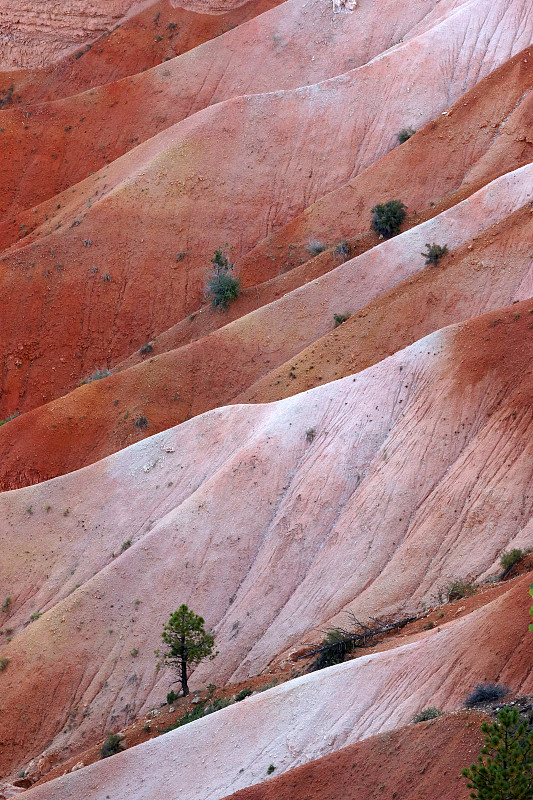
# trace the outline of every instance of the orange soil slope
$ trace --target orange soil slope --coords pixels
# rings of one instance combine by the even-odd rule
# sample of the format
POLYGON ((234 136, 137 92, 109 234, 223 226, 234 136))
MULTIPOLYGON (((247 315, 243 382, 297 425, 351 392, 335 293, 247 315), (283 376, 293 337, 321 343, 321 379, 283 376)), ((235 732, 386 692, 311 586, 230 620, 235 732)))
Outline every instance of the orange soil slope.
MULTIPOLYGON (((180 57, 144 73, 56 102, 1 112, 2 144, 11 153, 1 183, 0 216, 29 208, 76 183, 145 140, 203 108, 239 95, 261 93, 313 84, 369 64, 360 77, 353 74, 361 119, 354 121, 358 137, 364 138, 367 120, 375 118, 376 109, 365 88, 369 81, 379 82, 383 69, 370 62, 412 31, 436 2, 432 0, 427 8, 417 4, 401 5, 389 0, 379 13, 385 15, 386 23, 375 30, 372 26, 379 0, 373 0, 362 13, 336 14, 317 0, 309 7, 300 0, 289 0, 277 8, 180 57), (366 94, 367 113, 361 108, 361 92, 366 94), (354 39, 360 44, 354 54, 354 39)), ((448 68, 450 87, 442 94, 446 81, 426 93, 425 102, 407 111, 403 106, 397 125, 415 123, 418 127, 448 105, 477 80, 468 68, 470 58, 481 64, 479 77, 501 63, 497 54, 477 52, 475 42, 467 37, 462 46, 464 62, 456 65, 457 74, 448 68)), ((450 33, 430 26, 404 45, 418 59, 421 53, 436 50, 436 37, 456 49, 469 15, 459 7, 446 22, 450 33)), ((516 9, 511 8, 504 19, 489 20, 496 32, 504 25, 510 29, 505 35, 513 51, 531 43, 531 37, 514 31, 516 9)), ((397 73, 405 57, 401 49, 395 48, 387 56, 387 70, 397 73)), ((385 140, 364 143, 362 151, 367 164, 376 144, 384 154, 391 144, 385 140)), ((477 0, 482 15, 487 0, 477 0)), ((392 144, 397 127, 388 134, 392 144)), ((352 157, 358 162, 357 151, 352 157)))
MULTIPOLYGON (((27 800, 40 800, 53 796, 55 800, 87 796, 104 797, 107 792, 117 800, 143 800, 147 797, 199 800, 207 796, 217 800, 238 789, 266 781, 268 764, 273 763, 279 775, 358 741, 408 723, 417 711, 431 703, 446 710, 461 706, 475 681, 497 678, 508 683, 513 691, 528 694, 532 688, 530 644, 524 600, 528 586, 527 575, 505 594, 480 610, 393 650, 368 655, 289 682, 181 728, 31 790, 27 800), (152 769, 156 763, 165 764, 165 769, 152 769), (495 648, 494 630, 500 634, 495 648)), ((462 785, 451 775, 456 790, 462 785)))
MULTIPOLYGON (((184 347, 156 356, 147 355, 145 362, 78 389, 0 427, 0 486, 14 488, 44 480, 94 462, 131 443, 222 404, 232 402, 263 402, 284 397, 363 369, 441 327, 533 295, 530 245, 532 222, 530 205, 513 213, 511 203, 512 177, 506 176, 444 214, 340 266, 322 277, 184 347), (460 244, 437 268, 425 269, 421 253, 423 242, 440 237, 450 245, 460 244), (342 327, 332 332, 334 312, 358 312, 342 327), (144 429, 135 425, 141 414, 148 420, 144 429), (511 214, 490 225, 507 207, 511 214)), ((512 175, 530 187, 530 166, 512 175)), ((528 194, 519 193, 516 203, 519 207, 528 194)), ((506 311, 503 318, 514 321, 511 311, 506 311)))
MULTIPOLYGON (((324 192, 330 183, 342 183, 353 166, 342 163, 333 147, 323 151, 324 132, 334 124, 334 117, 325 116, 318 125, 316 119, 317 92, 332 108, 344 100, 354 87, 350 77, 301 90, 236 99, 204 110, 145 143, 97 174, 45 205, 52 217, 24 239, 24 245, 7 251, 2 259, 2 292, 14 300, 6 312, 1 333, 2 349, 7 356, 2 381, 1 416, 28 409, 64 392, 95 367, 120 361, 150 338, 197 307, 205 280, 206 255, 224 240, 234 244, 236 256, 248 250, 269 231, 310 201, 307 167, 316 171, 313 194, 324 192), (297 127, 297 143, 282 132, 297 127), (221 127, 215 148, 211 130, 221 127), (219 160, 219 147, 226 147, 225 160, 219 160), (313 167, 318 151, 323 153, 318 167, 313 167), (24 313, 24 329, 20 331, 20 313, 24 313)), ((343 132, 348 139, 354 134, 351 122, 343 132)), ((339 149, 341 132, 336 124, 339 149)))
POLYGON ((174 7, 170 0, 158 0, 142 11, 126 20, 107 33, 45 69, 38 71, 19 70, 0 73, 0 97, 5 97, 12 86, 12 102, 26 104, 60 99, 141 72, 184 53, 240 24, 278 4, 279 0, 252 0, 225 13, 209 14, 190 11, 180 6, 174 7))
POLYGON ((332 244, 366 228, 371 209, 379 198, 402 198, 412 212, 425 213, 431 204, 442 210, 498 176, 533 160, 533 144, 529 133, 533 120, 533 48, 527 48, 477 84, 463 96, 444 114, 419 131, 404 144, 338 189, 318 200, 240 259, 239 268, 246 271, 252 263, 257 271, 275 259, 287 268, 300 263, 311 238, 332 244))
MULTIPOLYGON (((243 679, 264 669, 273 658, 312 637, 348 608, 362 618, 411 610, 435 597, 438 587, 459 576, 488 577, 497 567, 501 549, 532 545, 531 440, 533 383, 528 305, 521 303, 514 323, 494 325, 498 312, 436 333, 360 374, 273 404, 221 408, 142 442, 81 471, 39 485, 0 495, 1 519, 0 595, 13 598, 2 624, 14 637, 0 648, 9 665, 0 677, 3 688, 3 770, 19 764, 23 753, 36 755, 53 739, 56 747, 86 748, 86 738, 124 724, 164 696, 169 677, 155 673, 153 653, 169 609, 185 599, 214 627, 219 655, 195 672, 195 684, 243 679), (76 723, 68 730, 67 718, 76 706, 76 723)), ((504 678, 517 691, 531 679, 526 605, 494 647, 492 617, 480 629, 488 641, 468 659, 456 653, 455 669, 470 674, 468 680, 504 678), (523 623, 524 640, 517 633, 523 623)), ((406 721, 436 687, 424 681, 424 697, 412 697, 396 716, 382 703, 380 723, 393 727, 406 721)), ((449 680, 438 679, 438 701, 452 708, 461 696, 461 682, 450 674, 449 680)), ((371 718, 362 717, 359 732, 378 733, 371 718)), ((524 578, 513 602, 524 604, 524 578)), ((442 642, 447 666, 451 650, 442 642)))
POLYGON ((461 770, 474 762, 482 746, 481 722, 488 718, 479 712, 463 711, 456 714, 449 714, 430 722, 416 724, 374 737, 343 749, 281 775, 242 790, 227 798, 233 800, 277 800, 281 797, 297 800, 379 800, 383 798, 397 797, 408 800, 467 800, 470 794, 465 782, 460 776, 461 770))

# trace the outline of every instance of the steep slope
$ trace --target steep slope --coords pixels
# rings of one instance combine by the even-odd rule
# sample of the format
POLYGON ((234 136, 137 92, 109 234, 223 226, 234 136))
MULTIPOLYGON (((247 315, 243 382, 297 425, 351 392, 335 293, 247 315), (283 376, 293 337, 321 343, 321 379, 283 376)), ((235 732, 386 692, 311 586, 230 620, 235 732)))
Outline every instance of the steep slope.
POLYGON ((334 800, 341 797, 345 800, 376 800, 392 793, 404 800, 418 800, 421 796, 428 800, 467 800, 469 793, 465 782, 456 780, 462 769, 471 765, 482 744, 480 729, 484 716, 478 712, 463 712, 447 715, 430 722, 402 728, 347 747, 271 779, 242 790, 231 796, 232 800, 276 800, 280 797, 290 797, 294 800, 334 800))
MULTIPOLYGON (((0 10, 0 24, 3 34, 0 44, 0 69, 5 66, 29 68, 47 63, 73 48, 76 44, 92 38, 117 22, 129 11, 141 6, 142 2, 134 0, 83 0, 77 3, 70 0, 60 0, 51 7, 47 0, 35 0, 31 3, 17 0, 3 0, 0 10)), ((145 0, 144 5, 149 3, 145 0)))
POLYGON ((0 73, 0 96, 6 98, 11 86, 11 102, 28 104, 67 97, 148 69, 188 51, 278 4, 278 0, 252 0, 225 13, 206 14, 188 10, 180 6, 175 7, 170 0, 157 0, 139 13, 130 17, 80 50, 55 62, 47 68, 37 71, 22 70, 0 73))
MULTIPOLYGON (((176 603, 187 601, 215 628, 219 656, 195 672, 196 683, 242 679, 261 670, 274 658, 349 608, 361 616, 405 612, 435 597, 439 587, 456 576, 491 574, 503 548, 531 546, 531 333, 527 302, 508 310, 510 324, 492 325, 500 312, 433 334, 360 374, 271 405, 231 407, 214 411, 146 440, 88 468, 47 483, 0 495, 2 545, 0 594, 13 598, 2 624, 14 638, 2 646, 2 656, 11 660, 0 678, 5 689, 2 770, 19 765, 22 754, 35 755, 47 745, 80 749, 89 738, 133 718, 164 695, 167 677, 155 674, 153 654, 162 624, 176 603), (74 707, 78 713, 70 730, 66 720, 74 707)), ((409 718, 383 704, 390 728, 409 718)), ((358 730, 368 736, 382 728, 361 718, 358 730)), ((476 651, 476 670, 484 669, 476 651)), ((494 657, 509 658, 502 649, 494 657)), ((524 676, 512 684, 519 689, 524 676)))
POLYGON ((29 791, 28 800, 51 797, 61 800, 77 796, 89 796, 99 800, 109 793, 117 800, 140 800, 146 797, 176 799, 185 795, 193 800, 209 797, 217 800, 236 790, 264 781, 269 764, 274 764, 280 774, 367 737, 390 730, 409 721, 420 708, 430 703, 445 709, 460 705, 475 680, 497 677, 509 683, 515 691, 530 692, 533 687, 524 596, 529 581, 522 579, 505 595, 484 608, 400 648, 363 657, 297 679, 172 732, 29 791), (505 633, 494 650, 494 630, 505 622, 505 633), (165 770, 153 770, 153 764, 164 764, 165 770))
MULTIPOLYGON (((386 0, 386 7, 374 0, 352 14, 336 14, 322 1, 289 0, 277 8, 184 55, 140 75, 64 100, 31 108, 2 112, 3 142, 12 153, 2 185, 0 212, 10 215, 29 208, 71 186, 145 140, 207 106, 241 95, 293 89, 347 73, 347 77, 312 93, 313 111, 321 120, 336 99, 340 108, 359 107, 356 120, 352 112, 337 120, 335 129, 323 130, 323 141, 333 141, 339 152, 346 152, 347 180, 376 159, 375 150, 382 156, 391 146, 400 127, 425 124, 503 61, 531 43, 531 36, 522 16, 533 13, 522 0, 504 4, 503 13, 487 0, 464 1, 436 20, 430 15, 435 0, 423 5, 386 0), (442 81, 429 86, 415 70, 403 75, 407 62, 434 64, 437 57, 442 66, 442 81), (472 26, 477 24, 502 39, 498 50, 480 48, 472 26), (387 116, 381 116, 371 86, 386 99, 387 116), (396 76, 394 95, 381 87, 387 74, 396 76), (387 24, 372 27, 379 5, 387 24), (348 127, 351 131, 348 151, 343 140, 348 127), (431 21, 416 25, 428 12, 431 21), (384 53, 405 36, 406 42, 384 53)), ((281 121, 286 136, 296 130, 296 122, 291 115, 281 121)), ((319 158, 314 159, 314 182, 320 177, 319 158)), ((303 106, 302 121, 309 114, 303 106)))
POLYGON ((280 398, 363 369, 441 327, 526 298, 532 295, 531 210, 533 165, 529 165, 501 178, 442 214, 369 251, 267 305, 182 348, 156 356, 111 377, 87 385, 0 427, 0 486, 14 488, 58 475, 94 462, 147 435, 172 426, 216 406, 234 401, 259 402, 280 398), (426 269, 421 252, 425 242, 442 241, 453 251, 438 269, 426 269), (355 317, 332 334, 334 314, 349 310, 355 317), (146 420, 145 428, 134 424, 142 414, 146 420))
MULTIPOLYGON (((235 100, 206 109, 145 143, 107 168, 45 205, 41 213, 51 218, 24 239, 24 246, 4 253, 1 293, 12 298, 2 329, 2 347, 8 358, 2 377, 1 417, 20 412, 62 394, 95 368, 125 358, 131 351, 196 308, 202 295, 207 257, 221 241, 235 244, 235 255, 246 251, 269 231, 311 201, 306 163, 316 176, 313 194, 328 190, 328 183, 343 182, 351 165, 341 161, 335 148, 326 148, 317 167, 315 155, 323 150, 324 127, 336 126, 334 115, 326 116, 318 126, 314 110, 318 92, 328 96, 333 107, 353 85, 348 77, 331 95, 327 92, 333 81, 316 88, 235 100), (297 142, 281 133, 288 116, 299 119, 297 142), (226 148, 226 158, 221 162, 209 131, 220 127, 217 146, 226 148), (19 309, 25 316, 24 330, 19 329, 19 309), (303 126, 304 104, 308 114, 308 129, 303 126), (231 125, 229 110, 239 112, 231 125)), ((254 282, 253 266, 242 278, 254 282)))

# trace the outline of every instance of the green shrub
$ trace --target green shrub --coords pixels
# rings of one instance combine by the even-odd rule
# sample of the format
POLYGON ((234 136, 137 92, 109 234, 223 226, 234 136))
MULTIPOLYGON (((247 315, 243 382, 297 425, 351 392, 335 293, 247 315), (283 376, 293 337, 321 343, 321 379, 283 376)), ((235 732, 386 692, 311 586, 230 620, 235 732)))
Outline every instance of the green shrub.
POLYGON ((0 672, 2 672, 6 669, 9 662, 9 658, 5 657, 1 657, 0 660, 0 672))
POLYGON ((239 702, 243 700, 252 694, 252 689, 248 687, 239 691, 237 695, 236 696, 236 701, 239 702))
POLYGON ((325 251, 327 249, 327 245, 320 241, 314 238, 311 238, 308 243, 306 248, 309 254, 314 257, 325 251))
POLYGON ((147 428, 149 424, 147 418, 143 415, 139 415, 134 421, 134 426, 139 430, 143 430, 147 428))
POLYGON ((399 200, 391 200, 384 204, 378 204, 372 208, 372 229, 385 238, 390 238, 398 233, 401 225, 405 218, 406 214, 406 206, 399 200))
POLYGON ((102 759, 109 757, 119 752, 121 748, 121 739, 118 734, 114 734, 110 732, 107 736, 105 740, 100 749, 100 754, 102 759))
POLYGON ((167 695, 166 699, 167 703, 167 704, 172 705, 178 697, 178 694, 173 691, 175 690, 171 690, 167 695))
POLYGON ((149 343, 144 344, 140 349, 140 353, 143 355, 150 354, 153 350, 153 345, 149 343))
POLYGON ((439 259, 443 257, 448 251, 447 245, 441 246, 435 243, 432 244, 426 243, 426 252, 422 252, 421 255, 424 256, 426 265, 435 265, 438 263, 439 259))
POLYGON ((410 138, 414 135, 415 131, 412 127, 407 127, 409 128, 404 128, 399 131, 397 135, 398 140, 400 144, 404 143, 410 138))
POLYGON ((1 608, 2 612, 7 613, 9 609, 12 602, 12 600, 11 596, 7 596, 1 608))
POLYGON ((418 723, 434 719, 442 715, 443 712, 434 707, 428 707, 417 714, 413 719, 413 723, 418 723))
POLYGON ((240 293, 240 278, 233 275, 234 264, 229 262, 228 258, 223 252, 222 248, 218 247, 215 251, 214 255, 211 261, 213 268, 208 280, 205 291, 207 297, 210 301, 213 308, 226 311, 230 303, 237 299, 240 293))
POLYGON ((121 546, 121 551, 123 552, 130 548, 132 543, 130 539, 127 539, 121 546))
POLYGON ((11 421, 19 416, 19 412, 15 412, 7 417, 3 420, 0 420, 0 426, 1 426, 11 421))
POLYGON ((509 551, 503 551, 500 558, 500 562, 501 566, 504 571, 508 571, 523 558, 526 554, 526 552, 518 548, 514 548, 509 551))
POLYGON ((267 773, 268 775, 272 774, 275 770, 276 768, 274 764, 270 764, 268 768, 267 769, 267 773))
POLYGON ((447 585, 446 590, 447 602, 449 602, 466 597, 473 596, 477 590, 477 585, 471 581, 460 579, 456 579, 447 585))
POLYGON ((510 692, 507 687, 498 684, 488 682, 486 683, 480 683, 476 684, 472 692, 467 697, 465 701, 465 705, 467 708, 471 708, 482 703, 498 701, 510 692))
POLYGON ((334 320, 335 328, 339 326, 345 322, 349 319, 351 315, 349 313, 341 314, 336 313, 335 315, 334 313, 334 320))

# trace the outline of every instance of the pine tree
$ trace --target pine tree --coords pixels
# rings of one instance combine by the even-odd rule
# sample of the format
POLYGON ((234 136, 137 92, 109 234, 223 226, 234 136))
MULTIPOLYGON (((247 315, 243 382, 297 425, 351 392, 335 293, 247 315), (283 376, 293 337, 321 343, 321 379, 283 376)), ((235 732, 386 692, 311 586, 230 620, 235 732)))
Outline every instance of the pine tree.
POLYGON ((478 800, 533 800, 533 731, 528 731, 526 723, 520 720, 518 709, 507 706, 498 712, 498 721, 490 725, 484 721, 481 728, 485 736, 485 742, 477 763, 462 771, 462 775, 469 781, 468 788, 475 790, 469 796, 478 800))
POLYGON ((181 684, 184 697, 189 694, 188 679, 191 668, 207 657, 212 659, 218 654, 213 652, 214 642, 214 637, 206 632, 204 628, 204 619, 190 611, 186 605, 182 604, 179 609, 171 614, 169 621, 163 628, 162 638, 163 642, 167 647, 162 652, 158 650, 154 651, 158 659, 158 669, 164 666, 169 666, 178 671, 178 680, 181 684))

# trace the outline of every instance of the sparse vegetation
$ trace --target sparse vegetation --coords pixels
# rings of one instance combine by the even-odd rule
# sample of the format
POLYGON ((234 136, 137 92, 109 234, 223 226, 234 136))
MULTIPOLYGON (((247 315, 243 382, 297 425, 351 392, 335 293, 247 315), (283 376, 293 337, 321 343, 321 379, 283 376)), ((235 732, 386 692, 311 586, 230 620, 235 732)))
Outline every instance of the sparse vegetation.
POLYGON ((124 541, 121 546, 121 551, 123 552, 130 548, 132 543, 130 539, 124 541))
POLYGON ((109 757, 117 753, 121 750, 121 739, 118 734, 108 733, 106 738, 100 749, 100 755, 102 759, 109 757))
POLYGON ((341 314, 335 313, 334 316, 334 322, 335 328, 346 322, 350 317, 351 316, 349 313, 341 314))
POLYGON ((504 551, 501 553, 500 562, 503 571, 506 573, 526 555, 526 551, 516 548, 514 548, 509 551, 504 551))
POLYGON ((147 418, 143 415, 139 415, 134 421, 134 426, 139 430, 143 430, 147 428, 149 424, 147 418))
POLYGON ((140 352, 142 355, 146 355, 152 352, 153 350, 153 345, 149 343, 147 343, 140 348, 140 352))
POLYGON ((236 697, 236 701, 239 702, 243 700, 252 694, 252 689, 248 687, 242 689, 237 693, 236 697))
POLYGON ((0 426, 6 424, 19 416, 18 412, 15 412, 7 417, 3 420, 0 420, 0 426))
POLYGON ((385 238, 390 238, 399 233, 400 227, 406 216, 406 206, 399 200, 391 200, 384 204, 378 204, 372 208, 372 220, 371 225, 372 229, 385 238))
POLYGON ((327 249, 327 245, 320 241, 312 237, 308 242, 306 249, 309 254, 313 257, 315 257, 327 249))
POLYGON ((133 658, 135 658, 138 656, 139 652, 138 648, 133 648, 130 653, 133 658))
POLYGON ((422 252, 421 254, 425 259, 425 265, 436 265, 438 262, 448 251, 447 245, 441 246, 435 243, 432 244, 426 243, 426 252, 422 252))
POLYGON ((450 602, 459 599, 472 596, 477 592, 477 585, 472 581, 461 579, 456 579, 448 584, 445 589, 446 602, 450 602))
POLYGON ((404 143, 410 138, 414 135, 415 131, 412 127, 408 127, 400 130, 397 135, 398 140, 400 144, 404 143))
POLYGON ((306 430, 306 440, 309 444, 313 442, 316 435, 316 429, 314 428, 310 428, 306 430))
POLYGON ((12 602, 12 600, 11 596, 7 596, 1 608, 2 612, 6 613, 8 612, 12 602))
POLYGON ((276 768, 274 764, 270 764, 268 768, 267 769, 267 773, 268 775, 272 774, 275 770, 276 768))
POLYGON ((443 712, 434 707, 428 707, 417 714, 413 719, 413 723, 418 723, 431 720, 441 716, 443 712))
POLYGON ((92 374, 83 378, 78 382, 78 387, 89 383, 95 381, 102 379, 111 375, 111 371, 107 368, 101 369, 95 367, 95 368, 92 374))
POLYGON ((478 762, 462 770, 462 774, 468 781, 468 788, 474 790, 469 797, 479 800, 533 800, 533 731, 528 729, 526 722, 521 720, 517 708, 505 707, 499 711, 496 722, 490 725, 483 721, 481 728, 484 734, 484 745, 478 758, 478 762))
POLYGON ((5 657, 1 657, 0 660, 0 672, 3 672, 7 667, 9 662, 9 658, 5 657))
POLYGON ((496 683, 487 682, 476 684, 472 692, 467 697, 465 701, 465 706, 468 708, 472 708, 479 704, 497 701, 499 700, 509 693, 509 689, 506 687, 496 683))
POLYGON ((350 259, 352 252, 352 247, 346 239, 343 239, 335 246, 334 253, 337 256, 344 262, 350 259))
POLYGON ((165 648, 162 652, 156 649, 155 653, 158 660, 157 668, 168 666, 178 671, 178 680, 182 688, 183 696, 189 695, 188 676, 191 668, 206 658, 213 659, 217 654, 214 650, 214 637, 206 632, 204 628, 204 619, 188 609, 186 605, 182 604, 179 609, 171 614, 169 621, 163 628, 162 638, 165 648))
POLYGON ((207 299, 209 299, 213 308, 226 311, 230 303, 237 299, 240 293, 240 278, 233 274, 234 264, 229 262, 228 258, 224 253, 221 247, 215 250, 213 258, 211 260, 213 267, 207 283, 205 291, 207 299))
POLYGON ((166 700, 167 704, 171 705, 177 700, 179 695, 172 690, 167 694, 166 700))

